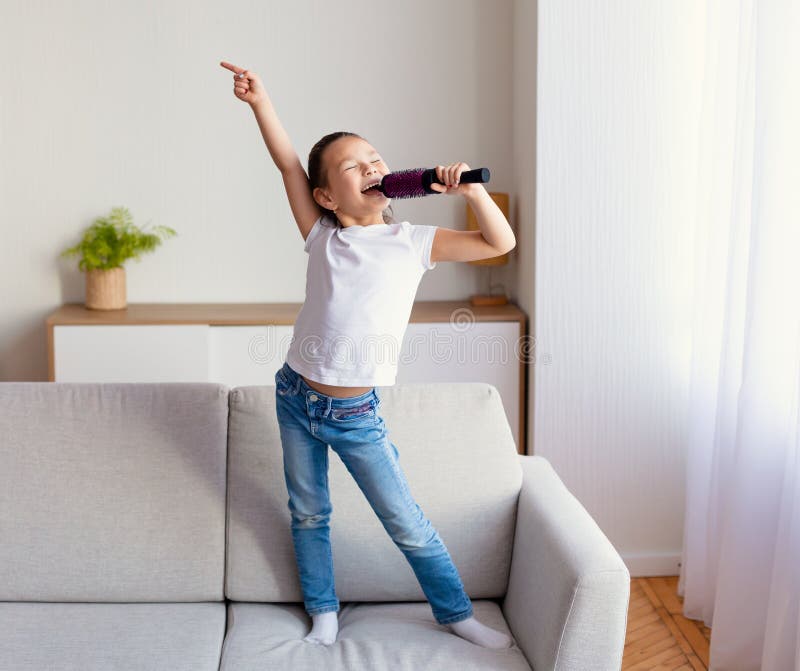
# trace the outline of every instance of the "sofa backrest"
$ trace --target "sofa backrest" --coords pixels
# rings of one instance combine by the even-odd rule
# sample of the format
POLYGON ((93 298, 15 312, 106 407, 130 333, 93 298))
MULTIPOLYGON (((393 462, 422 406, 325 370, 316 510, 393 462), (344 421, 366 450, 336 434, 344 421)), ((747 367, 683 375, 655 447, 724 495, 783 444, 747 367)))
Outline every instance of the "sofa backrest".
MULTIPOLYGON (((411 494, 442 537, 462 578, 466 591, 473 598, 500 598, 506 591, 522 472, 512 435, 497 388, 487 383, 446 383, 436 382, 379 387, 380 412, 385 421, 389 438, 399 450, 399 463, 408 480, 411 494)), ((303 602, 294 555, 281 443, 276 416, 274 386, 250 386, 231 389, 228 452, 228 527, 225 595, 231 600, 265 602, 303 602)), ((338 455, 329 446, 329 487, 332 505, 331 536, 337 595, 343 601, 425 600, 425 596, 403 554, 392 541, 338 455)))
POLYGON ((0 601, 96 601, 100 602, 175 601, 223 601, 228 387, 213 383, 77 383, 9 382, 0 384, 0 601))

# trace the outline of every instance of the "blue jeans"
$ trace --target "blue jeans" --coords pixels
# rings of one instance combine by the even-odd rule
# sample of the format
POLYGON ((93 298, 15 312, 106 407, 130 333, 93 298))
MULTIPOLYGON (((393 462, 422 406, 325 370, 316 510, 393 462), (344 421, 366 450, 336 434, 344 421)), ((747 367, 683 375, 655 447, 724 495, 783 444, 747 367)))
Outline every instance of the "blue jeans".
POLYGON ((283 451, 284 471, 289 498, 292 537, 306 612, 310 615, 339 610, 339 601, 335 592, 329 521, 332 509, 328 487, 328 445, 337 453, 365 496, 393 541, 406 557, 430 605, 436 621, 441 624, 457 622, 472 616, 473 608, 449 553, 436 530, 411 496, 407 482, 398 462, 398 450, 388 438, 384 422, 377 411, 381 402, 376 387, 362 395, 345 398, 328 396, 310 387, 296 371, 285 362, 275 375, 277 415, 283 451))

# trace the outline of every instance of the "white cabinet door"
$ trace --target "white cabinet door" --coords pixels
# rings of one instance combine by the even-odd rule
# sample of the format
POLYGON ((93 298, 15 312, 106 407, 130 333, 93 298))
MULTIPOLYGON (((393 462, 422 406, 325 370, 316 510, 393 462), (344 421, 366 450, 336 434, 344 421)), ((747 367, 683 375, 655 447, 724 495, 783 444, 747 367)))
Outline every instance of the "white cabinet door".
POLYGON ((274 375, 283 364, 293 333, 293 325, 233 325, 229 326, 211 326, 209 332, 209 380, 225 384, 230 387, 254 385, 275 385, 274 375))
POLYGON ((517 447, 520 445, 519 426, 520 384, 520 362, 517 351, 520 329, 518 322, 420 323, 409 323, 403 340, 398 367, 397 383, 442 381, 447 382, 486 382, 496 387, 500 395, 517 447))
POLYGON ((208 381, 208 325, 87 325, 53 326, 55 382, 187 382, 208 381))

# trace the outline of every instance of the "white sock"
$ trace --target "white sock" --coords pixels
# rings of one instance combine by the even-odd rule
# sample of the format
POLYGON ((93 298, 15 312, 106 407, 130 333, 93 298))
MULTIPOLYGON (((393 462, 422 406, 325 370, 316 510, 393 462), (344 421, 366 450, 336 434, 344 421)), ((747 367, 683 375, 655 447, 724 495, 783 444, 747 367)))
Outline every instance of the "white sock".
POLYGON ((310 632, 303 640, 312 643, 326 645, 332 644, 336 639, 338 632, 338 616, 336 611, 326 612, 312 615, 313 626, 310 632))
POLYGON ((482 647, 497 649, 507 648, 511 646, 514 641, 508 635, 490 628, 477 621, 474 616, 458 622, 447 624, 454 633, 482 647))

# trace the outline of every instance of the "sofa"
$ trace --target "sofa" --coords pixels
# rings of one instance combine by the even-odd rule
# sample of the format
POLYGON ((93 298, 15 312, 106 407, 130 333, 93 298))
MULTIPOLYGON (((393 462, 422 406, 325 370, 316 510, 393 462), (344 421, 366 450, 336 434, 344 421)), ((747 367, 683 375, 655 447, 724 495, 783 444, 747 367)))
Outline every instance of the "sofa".
POLYGON ((380 387, 381 411, 414 496, 447 545, 481 623, 513 635, 515 645, 503 650, 488 650, 459 637, 437 623, 411 569, 336 454, 330 450, 331 538, 340 611, 338 640, 330 647, 303 642, 312 622, 304 610, 294 558, 273 385, 230 387, 214 383, 88 383, 0 382, 0 671, 84 671, 450 670, 608 670, 621 668, 631 576, 613 546, 542 456, 518 456, 497 388, 485 383, 421 383, 380 387))

